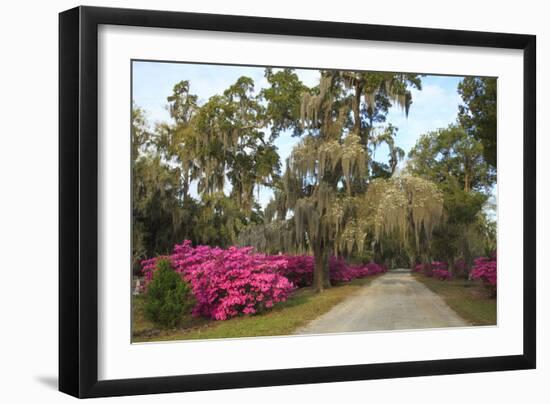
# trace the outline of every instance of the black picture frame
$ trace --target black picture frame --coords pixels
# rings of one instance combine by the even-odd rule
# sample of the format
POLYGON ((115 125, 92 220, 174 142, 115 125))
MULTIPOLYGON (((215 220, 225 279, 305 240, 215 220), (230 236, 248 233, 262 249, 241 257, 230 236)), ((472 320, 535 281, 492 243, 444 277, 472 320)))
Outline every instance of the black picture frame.
POLYGON ((374 25, 176 12, 88 7, 78 7, 59 14, 59 346, 59 390, 77 397, 97 397, 315 383, 525 369, 534 369, 536 364, 536 128, 536 36, 527 35, 374 25), (98 136, 98 28, 99 24, 301 36, 447 45, 455 45, 523 50, 524 65, 523 124, 524 231, 523 236, 523 355, 406 362, 206 374, 98 381, 98 136))

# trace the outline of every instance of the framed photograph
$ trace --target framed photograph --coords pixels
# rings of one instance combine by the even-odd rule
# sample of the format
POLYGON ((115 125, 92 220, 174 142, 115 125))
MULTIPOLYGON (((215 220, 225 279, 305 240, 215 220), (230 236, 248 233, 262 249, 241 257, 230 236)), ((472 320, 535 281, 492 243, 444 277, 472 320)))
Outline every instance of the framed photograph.
POLYGON ((464 373, 536 368, 535 198, 536 36, 512 34, 142 10, 79 7, 59 14, 59 145, 60 149, 59 390, 79 398, 464 373))

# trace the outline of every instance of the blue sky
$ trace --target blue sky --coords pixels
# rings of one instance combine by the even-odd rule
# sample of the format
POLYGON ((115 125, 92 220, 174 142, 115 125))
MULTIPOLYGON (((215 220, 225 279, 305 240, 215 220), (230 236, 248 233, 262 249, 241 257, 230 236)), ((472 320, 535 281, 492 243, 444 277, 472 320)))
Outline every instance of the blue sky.
MULTIPOLYGON (((191 93, 198 95, 200 104, 213 95, 221 93, 243 75, 250 77, 254 80, 257 92, 268 84, 264 77, 264 69, 260 67, 209 65, 177 63, 143 62, 133 61, 133 102, 146 111, 146 116, 151 124, 170 120, 166 105, 166 97, 171 94, 174 84, 182 80, 189 80, 191 93)), ((397 145, 404 149, 406 153, 413 147, 420 135, 448 125, 455 122, 460 101, 456 87, 463 77, 449 76, 429 76, 422 77, 422 91, 412 90, 413 101, 408 118, 399 108, 391 108, 386 120, 399 129, 396 139, 397 145)), ((298 139, 284 132, 275 142, 279 150, 281 161, 286 159, 298 139)), ((296 72, 305 85, 312 86, 318 84, 319 70, 296 69, 296 72)), ((260 191, 260 203, 265 206, 271 195, 271 191, 265 189, 260 191)), ((376 152, 375 158, 379 161, 387 161, 385 147, 380 147, 376 152)))

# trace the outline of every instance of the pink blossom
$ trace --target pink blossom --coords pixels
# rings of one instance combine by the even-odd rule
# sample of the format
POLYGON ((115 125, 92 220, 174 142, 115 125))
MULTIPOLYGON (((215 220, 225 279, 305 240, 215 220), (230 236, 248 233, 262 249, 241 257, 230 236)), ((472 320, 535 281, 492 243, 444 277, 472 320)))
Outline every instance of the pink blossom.
POLYGON ((416 272, 421 273, 428 277, 433 277, 440 280, 447 280, 452 278, 451 274, 448 270, 448 265, 446 262, 438 261, 433 261, 429 263, 417 264, 412 271, 416 272))
POLYGON ((493 253, 491 257, 481 257, 474 260, 474 266, 471 273, 473 279, 481 279, 485 283, 492 286, 496 286, 497 282, 497 264, 496 253, 493 253))
MULTIPOLYGON (((288 298, 295 288, 312 285, 314 266, 313 256, 269 255, 255 253, 251 247, 239 247, 233 246, 226 249, 201 245, 193 247, 189 239, 175 246, 173 254, 168 257, 181 277, 190 284, 197 302, 193 310, 194 315, 207 317, 217 320, 224 320, 241 314, 248 315, 261 312, 288 298)), ((343 258, 330 257, 329 262, 330 279, 334 282, 344 282, 384 272, 385 268, 375 263, 356 266, 348 265, 343 258)), ((142 269, 146 285, 151 281, 153 273, 156 269, 157 258, 142 261, 142 269)))

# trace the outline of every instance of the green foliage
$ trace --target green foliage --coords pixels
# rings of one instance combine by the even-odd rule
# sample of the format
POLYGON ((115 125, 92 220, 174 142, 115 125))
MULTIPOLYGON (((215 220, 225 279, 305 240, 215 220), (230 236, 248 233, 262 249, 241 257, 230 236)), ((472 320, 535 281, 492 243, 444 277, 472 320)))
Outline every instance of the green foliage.
POLYGON ((385 122, 387 113, 392 105, 397 105, 404 109, 407 116, 412 102, 412 95, 409 88, 421 89, 421 76, 414 74, 400 74, 385 72, 341 71, 340 74, 347 88, 353 89, 354 93, 354 124, 356 129, 367 129, 372 128, 376 124, 385 122))
POLYGON ((133 217, 132 240, 132 253, 134 270, 138 270, 140 260, 158 254, 164 254, 170 251, 175 241, 185 238, 194 239, 195 219, 198 207, 196 202, 189 197, 189 187, 195 168, 191 155, 193 134, 188 121, 196 107, 196 96, 189 94, 189 83, 181 82, 174 87, 174 94, 169 98, 171 115, 177 123, 173 125, 159 124, 151 131, 142 108, 134 105, 132 111, 132 211, 133 217), (177 113, 183 114, 179 119, 177 113))
POLYGON ((482 209, 488 198, 488 196, 480 192, 471 191, 469 192, 465 191, 454 183, 448 184, 442 184, 441 188, 444 190, 444 206, 447 213, 447 223, 450 224, 458 224, 456 223, 468 224, 475 222, 477 216, 482 209))
POLYGON ((201 195, 224 191, 226 177, 231 185, 231 195, 248 215, 252 212, 254 200, 253 196, 255 188, 259 186, 271 186, 278 176, 280 164, 276 149, 271 140, 267 138, 264 129, 269 121, 265 108, 262 104, 260 95, 254 95, 254 81, 247 77, 241 77, 221 95, 212 96, 206 104, 201 107, 196 118, 197 144, 195 155, 199 167, 198 190, 201 195))
POLYGON ((186 79, 185 81, 181 81, 174 86, 172 95, 168 97, 170 116, 174 119, 177 124, 185 124, 189 123, 197 109, 197 104, 198 96, 189 93, 190 89, 190 83, 186 79))
POLYGON ((172 122, 158 124, 151 130, 148 126, 144 111, 134 104, 132 114, 132 127, 133 263, 135 269, 139 268, 139 261, 147 257, 168 253, 175 243, 188 238, 195 243, 215 244, 224 247, 235 242, 239 229, 247 224, 259 221, 257 204, 254 199, 254 191, 261 186, 269 186, 278 179, 279 157, 276 148, 263 132, 268 120, 260 95, 254 95, 254 84, 251 78, 241 77, 222 94, 213 96, 204 105, 199 105, 197 96, 190 92, 191 87, 189 81, 181 81, 174 86, 172 94, 167 99, 172 122), (198 198, 190 196, 192 183, 197 184, 198 198), (227 181, 230 186, 230 193, 226 196, 227 181))
POLYGON ((159 157, 142 157, 133 164, 133 216, 134 222, 133 235, 134 241, 133 250, 134 262, 146 258, 151 252, 162 253, 170 250, 173 238, 183 230, 182 224, 178 216, 182 213, 177 193, 179 184, 177 169, 172 169, 162 163, 159 157))
POLYGON ((145 113, 139 106, 133 105, 132 110, 132 120, 131 133, 132 147, 131 151, 132 161, 134 163, 139 156, 141 150, 146 147, 150 139, 151 135, 148 127, 146 118, 145 113))
POLYGON ((486 192, 496 181, 496 171, 486 163, 483 153, 484 149, 481 143, 459 126, 451 125, 446 128, 441 129, 422 135, 413 148, 409 153, 408 171, 413 174, 422 176, 438 183, 444 183, 455 182, 461 185, 466 192, 473 190, 486 192))
POLYGON ((203 244, 217 245, 223 248, 227 247, 235 242, 243 227, 248 224, 261 222, 261 218, 258 212, 258 206, 256 203, 249 217, 244 213, 242 208, 235 199, 227 196, 221 192, 216 192, 202 197, 201 204, 196 219, 197 234, 195 236, 198 243, 203 244))
POLYGON ((448 262, 450 272, 454 270, 454 261, 459 258, 465 261, 467 266, 471 265, 474 255, 482 255, 487 245, 495 245, 496 239, 489 230, 494 221, 489 219, 484 210, 496 179, 495 170, 485 161, 483 144, 473 136, 457 125, 452 126, 423 135, 410 152, 407 171, 435 182, 443 193, 444 201, 445 222, 434 230, 434 236, 430 248, 425 252, 427 260, 434 258, 448 262))
POLYGON ((483 243, 482 236, 479 232, 476 223, 482 213, 482 209, 487 199, 486 195, 481 193, 472 191, 468 192, 457 186, 449 186, 446 184, 442 187, 444 190, 444 206, 447 219, 444 225, 435 231, 432 252, 432 256, 445 261, 452 261, 458 256, 465 258, 470 262, 474 254, 479 255, 482 251, 481 244, 483 243))
POLYGON ((459 120, 464 129, 483 145, 483 153, 486 161, 496 169, 497 161, 497 78, 467 77, 458 85, 458 91, 462 98, 464 105, 459 107, 459 120))
POLYGON ((390 166, 387 164, 372 160, 370 165, 371 175, 372 179, 380 178, 387 179, 391 177, 392 176, 392 172, 390 166))
POLYGON ((144 311, 147 319, 165 328, 173 328, 178 325, 183 315, 188 313, 194 305, 191 289, 172 268, 169 259, 160 259, 157 264, 158 270, 154 272, 153 280, 148 286, 145 300, 144 311))
POLYGON ((296 73, 291 69, 287 68, 274 72, 272 68, 265 69, 265 76, 270 86, 262 90, 261 95, 267 102, 267 115, 271 121, 271 127, 272 137, 276 137, 280 132, 288 129, 292 129, 295 136, 301 135, 302 131, 299 123, 301 102, 303 94, 309 89, 300 81, 296 73))

